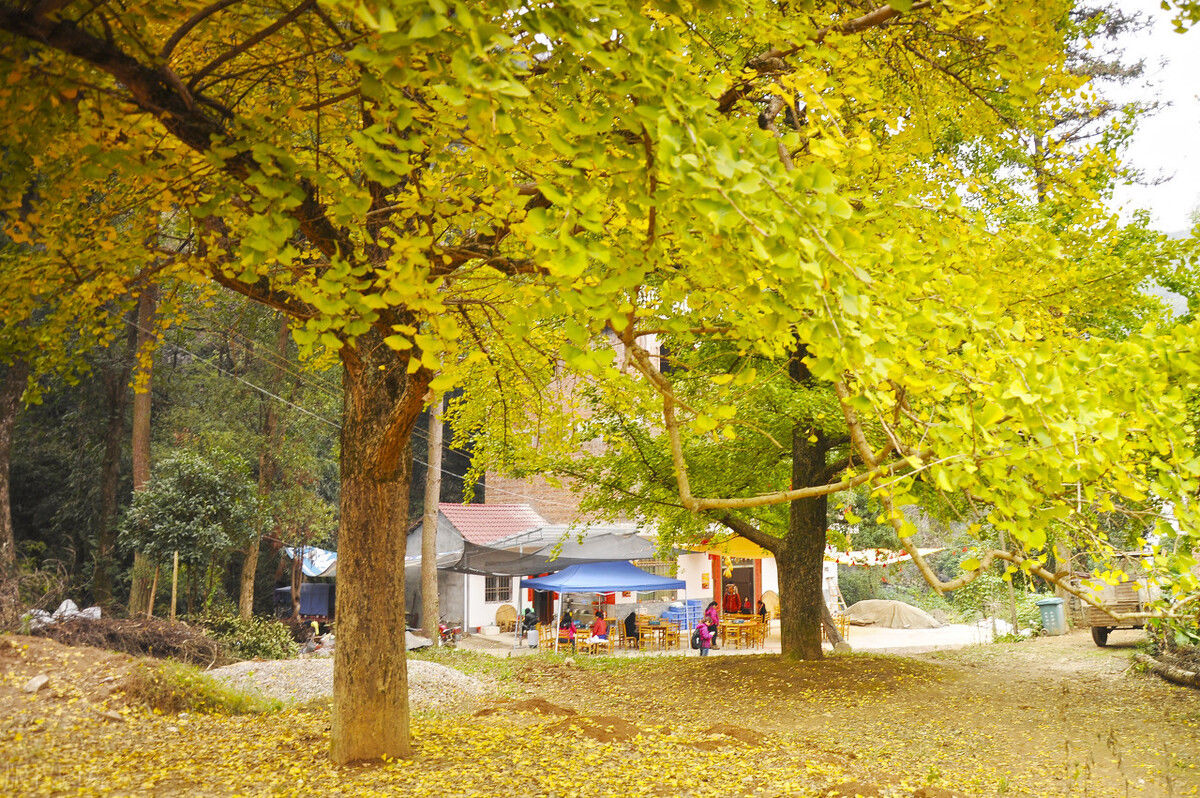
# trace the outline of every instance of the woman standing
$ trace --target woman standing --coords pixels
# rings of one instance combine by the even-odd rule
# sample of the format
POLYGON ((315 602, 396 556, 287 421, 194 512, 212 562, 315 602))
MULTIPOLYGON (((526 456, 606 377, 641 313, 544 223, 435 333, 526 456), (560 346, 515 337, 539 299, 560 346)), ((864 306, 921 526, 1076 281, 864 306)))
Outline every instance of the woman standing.
POLYGON ((739 593, 738 587, 734 584, 727 584, 723 601, 723 611, 727 614, 736 614, 740 612, 742 607, 742 602, 739 593))

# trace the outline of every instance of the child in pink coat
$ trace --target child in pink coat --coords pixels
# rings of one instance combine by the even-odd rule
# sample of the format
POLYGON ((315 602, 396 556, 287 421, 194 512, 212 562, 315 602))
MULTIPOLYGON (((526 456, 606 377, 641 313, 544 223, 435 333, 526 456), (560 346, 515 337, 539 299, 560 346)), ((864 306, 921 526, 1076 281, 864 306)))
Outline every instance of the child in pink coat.
POLYGON ((699 635, 700 641, 700 647, 699 652, 700 656, 707 656, 712 646, 713 635, 708 626, 703 620, 698 623, 695 632, 699 635))
POLYGON ((702 623, 706 624, 710 637, 710 641, 715 639, 719 625, 719 614, 717 602, 712 601, 708 606, 703 617, 702 623))

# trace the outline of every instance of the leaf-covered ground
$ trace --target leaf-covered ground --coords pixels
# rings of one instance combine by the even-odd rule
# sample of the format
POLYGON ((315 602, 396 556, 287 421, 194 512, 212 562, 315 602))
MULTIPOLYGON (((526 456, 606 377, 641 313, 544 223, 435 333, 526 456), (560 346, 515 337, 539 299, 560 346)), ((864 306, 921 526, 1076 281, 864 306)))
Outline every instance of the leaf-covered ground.
POLYGON ((29 638, 0 638, 0 794, 207 794, 580 796, 981 795, 1188 795, 1200 793, 1200 692, 1171 685, 1129 669, 1129 637, 1102 651, 1080 634, 910 658, 851 656, 797 664, 772 655, 635 659, 496 658, 471 652, 440 652, 436 658, 491 681, 497 696, 472 713, 414 717, 415 760, 338 768, 327 763, 329 712, 319 707, 262 715, 159 714, 123 704, 119 686, 134 662, 126 657, 29 638), (51 675, 50 685, 32 695, 22 689, 37 672, 51 675))

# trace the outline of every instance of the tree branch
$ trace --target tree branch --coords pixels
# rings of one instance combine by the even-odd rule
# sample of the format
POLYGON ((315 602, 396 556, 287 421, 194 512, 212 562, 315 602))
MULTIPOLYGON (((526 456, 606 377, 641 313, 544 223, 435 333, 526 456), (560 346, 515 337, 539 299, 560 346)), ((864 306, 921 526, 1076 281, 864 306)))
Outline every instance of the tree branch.
MULTIPOLYGON (((924 0, 913 4, 910 12, 902 12, 889 5, 885 5, 863 15, 840 24, 827 27, 814 34, 810 41, 820 45, 830 33, 847 34, 860 33, 869 29, 883 27, 906 13, 921 10, 930 6, 931 2, 924 0)), ((786 50, 770 49, 747 60, 746 67, 763 75, 786 70, 786 63, 783 59, 798 52, 803 46, 794 43, 786 50)), ((725 91, 718 100, 718 113, 727 114, 745 94, 752 84, 752 80, 742 80, 736 85, 725 91)))
POLYGON ((777 556, 778 556, 786 545, 784 539, 767 534, 748 522, 729 514, 713 515, 717 521, 737 534, 777 556))
POLYGON ((160 52, 160 57, 164 62, 168 61, 174 49, 184 37, 197 25, 213 14, 242 0, 217 0, 194 14, 177 29, 166 42, 160 52))
MULTIPOLYGON (((156 118, 174 137, 198 153, 207 154, 218 144, 232 147, 237 153, 223 160, 222 169, 240 182, 261 169, 250 154, 245 143, 231 136, 221 122, 208 116, 198 104, 189 102, 160 70, 142 64, 111 42, 94 36, 71 21, 46 21, 5 8, 0 8, 0 30, 45 46, 90 64, 115 78, 127 91, 129 100, 137 107, 156 118)), ((327 257, 347 256, 354 249, 344 231, 337 230, 329 220, 315 184, 306 178, 299 178, 298 184, 304 194, 301 203, 288 212, 298 223, 307 240, 327 257)), ((279 164, 280 171, 286 174, 288 170, 279 164)))
POLYGON ((188 84, 188 89, 193 90, 202 79, 222 64, 241 54, 292 22, 304 13, 312 9, 316 5, 316 0, 304 0, 289 12, 238 45, 226 51, 199 69, 191 78, 188 84))

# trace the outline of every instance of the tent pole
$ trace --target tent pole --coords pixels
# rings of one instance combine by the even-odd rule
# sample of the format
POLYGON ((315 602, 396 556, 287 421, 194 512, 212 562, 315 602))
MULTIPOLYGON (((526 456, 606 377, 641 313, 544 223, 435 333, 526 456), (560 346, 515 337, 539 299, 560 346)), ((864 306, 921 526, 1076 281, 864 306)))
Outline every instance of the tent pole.
POLYGON ((559 610, 556 617, 557 618, 554 630, 553 631, 555 643, 555 653, 557 654, 559 650, 559 630, 561 627, 563 600, 563 594, 559 592, 558 597, 559 610))
POLYGON ((518 580, 518 605, 517 609, 518 615, 517 622, 514 628, 514 649, 520 649, 521 634, 523 630, 523 624, 524 624, 522 607, 523 605, 523 592, 519 585, 518 580))

